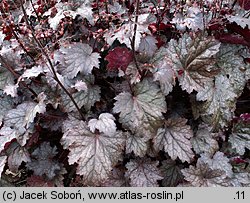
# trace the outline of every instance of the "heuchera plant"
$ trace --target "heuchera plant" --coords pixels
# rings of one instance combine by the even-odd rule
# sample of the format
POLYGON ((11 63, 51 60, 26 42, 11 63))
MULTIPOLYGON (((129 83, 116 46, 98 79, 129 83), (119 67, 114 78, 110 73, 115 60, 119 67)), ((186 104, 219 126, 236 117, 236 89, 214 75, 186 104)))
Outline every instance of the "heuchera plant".
POLYGON ((2 0, 0 4, 0 167, 1 178, 0 184, 4 186, 191 186, 250 186, 250 51, 250 0, 244 0, 115 0, 2 0))

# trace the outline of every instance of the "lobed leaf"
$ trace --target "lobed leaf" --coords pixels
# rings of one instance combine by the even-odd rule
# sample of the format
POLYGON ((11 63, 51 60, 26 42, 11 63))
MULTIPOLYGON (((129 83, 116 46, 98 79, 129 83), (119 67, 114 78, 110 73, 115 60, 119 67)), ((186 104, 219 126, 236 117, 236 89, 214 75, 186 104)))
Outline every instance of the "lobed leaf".
POLYGON ((195 167, 191 165, 190 164, 189 168, 183 169, 181 171, 184 176, 184 179, 188 181, 192 186, 197 187, 211 187, 226 186, 230 186, 230 183, 226 178, 225 172, 221 170, 217 169, 211 169, 208 164, 203 162, 202 162, 199 158, 195 167))
POLYGON ((69 158, 69 164, 78 163, 77 174, 83 175, 83 179, 86 184, 91 185, 97 185, 106 180, 111 171, 113 166, 122 158, 122 151, 124 147, 124 137, 123 133, 118 131, 114 133, 105 134, 101 133, 92 133, 85 122, 76 119, 70 118, 63 123, 63 136, 61 142, 65 149, 70 149, 69 158))
POLYGON ((190 127, 191 126, 186 125, 187 120, 182 118, 173 118, 175 119, 170 119, 166 121, 165 122, 164 128, 159 128, 157 132, 157 134, 153 139, 154 148, 158 151, 163 150, 168 153, 170 157, 174 160, 178 158, 177 157, 184 162, 184 161, 191 162, 192 158, 193 158, 194 154, 192 150, 192 146, 190 140, 191 137, 193 137, 193 133, 190 127))
POLYGON ((177 76, 180 84, 183 90, 186 90, 189 94, 194 90, 199 92, 205 88, 207 84, 211 82, 213 78, 217 73, 218 69, 214 64, 215 63, 214 56, 219 51, 220 43, 211 37, 206 37, 202 35, 196 36, 192 39, 188 34, 184 34, 178 41, 172 39, 169 43, 169 45, 166 51, 167 59, 171 61, 171 65, 173 69, 177 72, 177 76))
POLYGON ((105 134, 111 134, 116 132, 116 128, 115 119, 113 115, 109 113, 103 113, 101 114, 100 114, 98 119, 93 119, 89 120, 88 125, 89 128, 92 133, 96 132, 95 131, 95 130, 99 130, 99 132, 103 132, 105 134))
POLYGON ((99 53, 93 53, 93 51, 91 47, 87 44, 79 43, 75 43, 77 44, 72 44, 67 47, 62 47, 60 48, 60 52, 62 53, 66 67, 62 70, 63 75, 66 75, 69 79, 73 79, 80 72, 84 74, 84 75, 91 74, 92 70, 94 67, 99 68, 99 60, 100 56, 99 53))
POLYGON ((209 131, 208 126, 206 126, 202 125, 204 126, 199 126, 199 128, 195 134, 195 136, 191 138, 192 147, 197 154, 206 153, 210 155, 213 155, 219 148, 218 142, 214 139, 214 134, 209 131))
POLYGON ((151 138, 152 137, 148 134, 145 134, 139 130, 138 129, 135 133, 131 133, 127 132, 126 135, 126 153, 132 153, 132 152, 137 156, 142 157, 146 155, 148 148, 148 142, 151 138))
POLYGON ((54 178, 56 175, 56 174, 60 172, 62 167, 57 160, 52 160, 57 153, 56 150, 58 149, 55 147, 52 148, 48 142, 44 142, 39 146, 41 147, 37 148, 32 152, 31 157, 32 157, 31 162, 28 163, 27 166, 30 170, 33 170, 35 175, 38 176, 42 176, 45 174, 50 180, 54 178))
POLYGON ((133 187, 154 187, 158 186, 158 185, 157 181, 162 179, 163 178, 161 174, 159 169, 157 168, 158 162, 154 161, 149 160, 151 159, 147 159, 143 158, 145 159, 138 159, 132 160, 126 164, 126 167, 128 170, 125 174, 126 177, 130 178, 130 185, 133 187))
POLYGON ((246 149, 250 149, 250 122, 248 121, 240 120, 240 121, 235 124, 234 124, 231 135, 229 137, 229 142, 231 143, 233 150, 234 148, 239 155, 243 155, 244 154, 246 149))
POLYGON ((144 79, 141 83, 139 83, 135 86, 133 95, 128 92, 123 92, 119 94, 119 95, 115 97, 116 102, 115 102, 113 110, 114 113, 120 113, 119 117, 119 121, 123 124, 123 127, 127 128, 134 131, 141 126, 145 131, 149 131, 154 132, 159 124, 163 118, 162 113, 166 112, 167 108, 164 96, 161 92, 157 85, 153 83, 148 79, 144 79))
POLYGON ((160 168, 162 173, 164 177, 164 179, 162 181, 162 185, 165 187, 173 187, 177 185, 178 185, 178 183, 182 181, 183 177, 182 172, 181 174, 181 169, 176 162, 170 159, 166 160, 165 159, 162 163, 162 166, 160 168))

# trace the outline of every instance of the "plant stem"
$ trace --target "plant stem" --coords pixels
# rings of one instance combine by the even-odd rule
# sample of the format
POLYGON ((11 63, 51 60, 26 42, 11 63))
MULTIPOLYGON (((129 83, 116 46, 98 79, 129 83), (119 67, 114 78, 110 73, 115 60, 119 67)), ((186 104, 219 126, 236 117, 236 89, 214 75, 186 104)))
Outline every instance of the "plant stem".
POLYGON ((135 46, 136 34, 138 21, 139 13, 140 0, 136 0, 136 13, 135 20, 134 29, 134 33, 132 38, 131 45, 132 48, 134 61, 137 69, 140 75, 142 76, 142 73, 137 62, 137 61, 135 53, 135 46))
POLYGON ((21 0, 19 0, 21 4, 21 8, 24 15, 24 19, 27 25, 31 31, 32 36, 39 47, 41 51, 45 57, 49 64, 51 70, 54 76, 54 78, 58 84, 69 97, 73 103, 80 115, 82 119, 83 121, 84 119, 84 117, 81 111, 81 110, 77 104, 73 97, 69 92, 64 86, 61 82, 57 76, 55 69, 51 60, 48 54, 40 42, 35 35, 35 32, 32 26, 30 25, 27 14, 23 5, 23 1, 21 0))
POLYGON ((15 32, 11 26, 10 25, 10 29, 12 33, 18 42, 21 47, 26 53, 33 61, 34 63, 35 61, 32 55, 31 54, 25 47, 18 36, 15 32))
POLYGON ((32 0, 30 0, 32 7, 36 15, 38 21, 40 24, 40 18, 34 6, 34 4, 32 0))

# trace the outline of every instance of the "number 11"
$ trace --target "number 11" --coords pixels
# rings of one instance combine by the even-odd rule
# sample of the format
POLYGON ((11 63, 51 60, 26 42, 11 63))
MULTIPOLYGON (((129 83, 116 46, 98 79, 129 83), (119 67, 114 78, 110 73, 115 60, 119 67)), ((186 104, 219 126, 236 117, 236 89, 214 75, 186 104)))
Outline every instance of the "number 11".
POLYGON ((244 199, 245 198, 244 191, 241 192, 239 191, 236 192, 237 198, 238 199, 244 199))

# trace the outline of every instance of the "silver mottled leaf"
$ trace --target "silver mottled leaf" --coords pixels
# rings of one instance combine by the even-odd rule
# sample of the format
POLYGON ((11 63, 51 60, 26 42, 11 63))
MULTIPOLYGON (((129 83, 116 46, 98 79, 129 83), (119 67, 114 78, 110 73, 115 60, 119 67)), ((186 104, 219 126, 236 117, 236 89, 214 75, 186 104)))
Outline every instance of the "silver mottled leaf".
POLYGON ((238 154, 242 155, 245 153, 245 149, 250 149, 250 122, 248 121, 239 121, 238 123, 234 124, 232 131, 232 133, 229 138, 229 142, 231 143, 233 149, 234 148, 238 154))
POLYGON ((214 83, 209 84, 201 91, 197 94, 197 100, 200 101, 206 101, 199 106, 196 107, 200 110, 200 115, 203 117, 210 116, 209 123, 216 129, 222 128, 228 126, 228 121, 232 120, 233 114, 235 107, 235 100, 237 96, 234 92, 234 90, 231 85, 229 80, 226 76, 220 75, 218 75, 215 79, 214 83))
MULTIPOLYGON (((84 81, 87 85, 88 86, 87 90, 82 90, 72 94, 72 96, 77 104, 79 108, 83 107, 87 110, 88 110, 93 106, 95 102, 100 100, 100 95, 101 91, 99 86, 95 85, 93 85, 94 81, 94 77, 90 76, 85 76, 84 81)), ((68 112, 74 111, 78 111, 77 110, 74 104, 67 94, 63 91, 62 92, 62 105, 64 109, 68 112)))
POLYGON ((190 127, 191 126, 186 125, 187 120, 182 118, 174 118, 166 121, 165 120, 165 124, 164 128, 159 128, 157 132, 157 134, 153 139, 154 144, 154 148, 157 150, 163 150, 168 153, 170 157, 174 160, 175 160, 178 156, 180 160, 189 162, 193 159, 194 154, 191 148, 192 148, 191 141, 190 143, 190 138, 193 137, 193 133, 190 127))
POLYGON ((250 79, 250 75, 248 75, 250 72, 250 64, 244 62, 244 58, 249 58, 250 56, 248 49, 242 46, 235 45, 229 44, 224 44, 220 47, 220 51, 217 55, 217 59, 218 57, 216 64, 220 67, 221 71, 221 74, 228 77, 231 86, 234 92, 237 96, 240 96, 245 86, 248 79, 250 79))
POLYGON ((147 35, 148 36, 143 36, 141 39, 138 50, 141 53, 139 54, 147 57, 152 57, 157 49, 157 44, 156 46, 157 41, 153 36, 147 35))
POLYGON ((184 176, 184 179, 188 181, 188 183, 192 184, 192 186, 199 187, 207 187, 226 186, 230 186, 230 184, 226 178, 227 177, 224 171, 217 169, 211 169, 208 164, 205 163, 198 159, 196 166, 197 167, 190 165, 189 168, 182 169, 181 171, 184 176))
POLYGON ((158 162, 154 161, 152 161, 149 159, 141 159, 137 158, 139 159, 132 160, 126 164, 126 167, 128 170, 125 175, 126 177, 130 178, 130 185, 133 187, 157 187, 158 185, 157 181, 163 179, 159 169, 157 168, 158 162))
POLYGON ((159 81, 161 88, 162 92, 166 95, 167 95, 173 90, 173 86, 175 85, 176 72, 175 71, 172 67, 171 62, 172 61, 167 58, 167 55, 168 53, 166 49, 167 48, 161 47, 156 53, 150 62, 153 66, 154 67, 150 69, 153 74, 154 81, 159 81))
POLYGON ((5 95, 4 96, 0 96, 0 126, 2 123, 2 121, 6 112, 14 107, 14 105, 13 107, 14 103, 10 97, 5 95))
POLYGON ((214 138, 214 134, 209 131, 208 126, 206 126, 202 125, 204 126, 199 126, 199 128, 196 133, 195 136, 191 138, 191 142, 194 150, 197 154, 206 153, 210 154, 208 155, 213 155, 217 150, 218 152, 219 147, 217 142, 214 138))
POLYGON ((0 153, 3 150, 6 143, 9 142, 18 136, 17 133, 18 132, 14 129, 9 128, 11 127, 5 127, 5 126, 1 128, 0 131, 0 153))
POLYGON ((14 109, 9 110, 6 114, 4 120, 4 125, 8 127, 13 127, 21 132, 24 132, 26 127, 27 128, 30 127, 32 122, 34 121, 34 117, 35 118, 37 113, 44 113, 46 110, 46 106, 44 103, 44 99, 42 99, 39 103, 31 102, 25 102, 21 104, 20 104, 14 109))
POLYGON ((129 184, 127 178, 125 178, 124 174, 125 172, 119 169, 115 168, 114 168, 106 181, 100 186, 105 187, 124 187, 129 186, 129 184))
POLYGON ((188 34, 184 34, 181 39, 177 41, 173 39, 169 42, 169 45, 167 49, 167 59, 171 61, 173 69, 177 70, 177 76, 180 84, 183 90, 185 90, 190 94, 193 90, 200 91, 205 87, 207 83, 212 82, 213 76, 217 74, 217 70, 218 68, 214 66, 214 55, 219 51, 220 43, 213 38, 200 35, 196 36, 192 39, 188 34))
POLYGON ((108 176, 112 169, 112 167, 118 160, 122 158, 122 152, 124 145, 125 140, 122 132, 116 132, 108 135, 101 133, 92 133, 85 122, 72 118, 63 122, 63 136, 61 142, 65 149, 70 149, 69 158, 69 164, 78 163, 77 174, 83 175, 83 179, 87 185, 97 185, 106 180, 108 176))
POLYGON ((218 169, 225 172, 225 174, 229 177, 231 177, 233 173, 232 169, 232 165, 229 162, 229 160, 222 152, 218 151, 211 157, 207 154, 201 154, 200 162, 201 160, 204 163, 208 164, 209 167, 214 170, 217 169, 218 169))
POLYGON ((148 142, 151 137, 151 136, 142 132, 141 133, 139 129, 137 132, 133 133, 126 132, 126 153, 130 153, 134 152, 135 155, 141 157, 143 157, 146 153, 148 149, 148 142))
POLYGON ((166 160, 165 160, 162 162, 162 166, 160 168, 164 177, 164 179, 162 181, 162 185, 165 187, 174 187, 179 184, 178 183, 182 181, 183 177, 182 172, 181 174, 181 169, 176 163, 176 162, 170 159, 166 160))
POLYGON ((4 90, 6 86, 12 84, 13 86, 14 82, 14 77, 12 73, 2 66, 0 66, 0 90, 4 90))
POLYGON ((60 48, 60 51, 63 55, 65 61, 64 61, 66 66, 63 70, 62 73, 71 79, 75 77, 80 72, 86 75, 91 73, 93 68, 95 67, 99 68, 99 61, 100 55, 97 53, 93 53, 93 51, 91 47, 87 44, 79 43, 75 43, 77 44, 72 44, 67 47, 64 47, 60 48))
POLYGON ((203 120, 207 123, 213 126, 213 130, 218 130, 228 126, 228 124, 232 119, 234 115, 234 111, 236 108, 236 100, 241 94, 244 88, 249 77, 248 73, 250 69, 250 65, 245 63, 244 64, 243 56, 247 51, 244 47, 240 46, 232 45, 225 45, 223 44, 220 48, 219 52, 216 56, 217 59, 216 64, 221 70, 220 74, 216 76, 214 82, 208 84, 203 90, 198 92, 197 97, 197 101, 205 101, 205 102, 196 106, 203 120))
POLYGON ((232 186, 235 187, 250 187, 250 174, 248 173, 234 173, 234 175, 231 181, 232 186))
POLYGON ((156 84, 151 81, 147 79, 145 79, 136 85, 134 91, 134 95, 128 92, 123 92, 119 94, 119 95, 115 97, 116 102, 115 102, 113 110, 116 113, 120 113, 119 117, 119 121, 122 123, 124 128, 128 128, 134 132, 139 127, 149 131, 154 132, 159 124, 163 118, 162 113, 166 111, 166 105, 165 98, 156 84))
POLYGON ((6 161, 7 161, 7 156, 0 156, 0 179, 2 174, 2 173, 4 169, 6 161))
POLYGON ((94 130, 99 130, 99 132, 103 132, 105 134, 115 133, 116 129, 115 119, 113 115, 109 113, 103 113, 101 114, 100 114, 98 119, 93 119, 89 120, 88 125, 88 126, 90 129, 90 131, 94 133, 96 131, 94 130))
MULTIPOLYGON (((234 22, 242 27, 243 29, 247 27, 247 25, 249 29, 250 27, 250 19, 246 17, 242 17, 238 15, 234 16, 230 15, 228 15, 226 16, 228 21, 232 23, 234 22)), ((249 4, 249 2, 246 2, 246 4, 249 4)))

